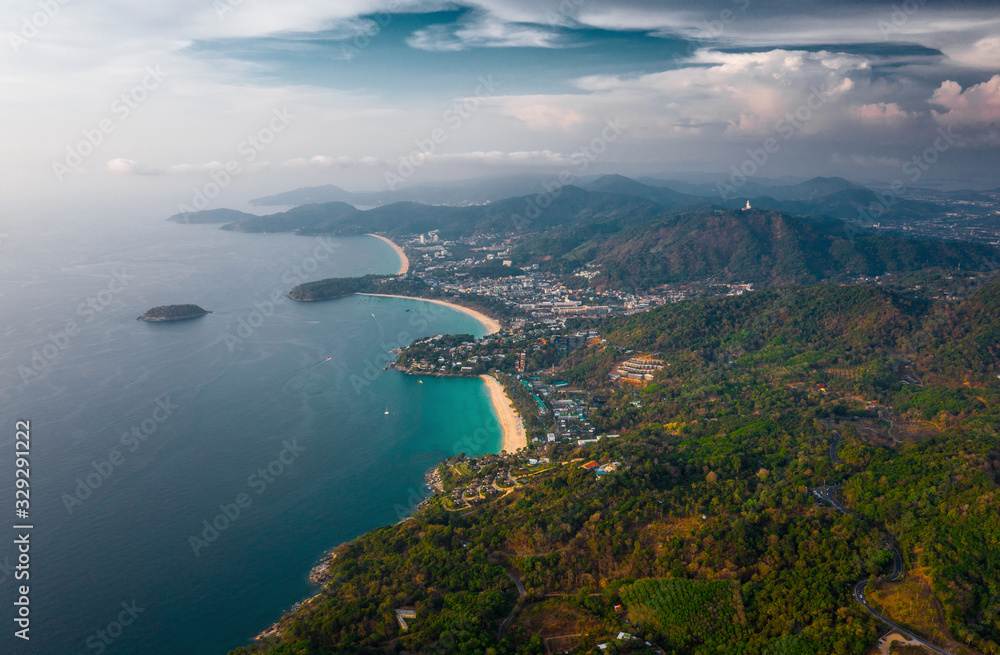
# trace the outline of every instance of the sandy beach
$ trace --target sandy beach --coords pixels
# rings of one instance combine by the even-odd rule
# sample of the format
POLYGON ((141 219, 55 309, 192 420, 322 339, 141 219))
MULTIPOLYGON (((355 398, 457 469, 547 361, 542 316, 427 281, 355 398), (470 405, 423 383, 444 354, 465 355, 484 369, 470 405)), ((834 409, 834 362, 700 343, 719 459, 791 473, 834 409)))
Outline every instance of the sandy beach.
POLYGON ((486 374, 481 376, 490 391, 492 403, 501 425, 503 434, 502 452, 513 453, 519 449, 527 446, 526 433, 522 421, 515 411, 501 384, 493 377, 486 374))
POLYGON ((400 268, 396 274, 401 275, 407 273, 409 266, 409 261, 402 248, 388 238, 374 234, 367 234, 365 235, 374 237, 384 242, 393 248, 400 258, 401 262, 400 268))
POLYGON ((475 310, 459 305, 446 302, 441 300, 399 295, 359 293, 355 295, 363 295, 380 297, 399 298, 439 304, 473 317, 481 323, 487 328, 487 334, 493 334, 500 331, 501 327, 499 322, 484 314, 475 310))

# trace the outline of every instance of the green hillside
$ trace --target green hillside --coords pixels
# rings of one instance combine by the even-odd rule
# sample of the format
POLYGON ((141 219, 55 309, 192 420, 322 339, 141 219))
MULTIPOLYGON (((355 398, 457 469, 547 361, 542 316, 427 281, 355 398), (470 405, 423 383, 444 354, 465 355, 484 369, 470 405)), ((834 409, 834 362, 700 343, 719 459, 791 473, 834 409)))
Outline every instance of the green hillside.
POLYGON ((601 324, 602 343, 574 351, 551 374, 593 397, 595 428, 623 435, 585 446, 565 442, 545 447, 551 462, 530 467, 524 456, 453 458, 439 468, 445 490, 407 521, 371 532, 337 549, 322 593, 283 622, 278 637, 234 652, 244 653, 483 653, 540 655, 555 646, 576 653, 596 653, 600 642, 617 652, 814 654, 867 653, 884 629, 852 596, 853 585, 869 576, 888 578, 893 558, 885 539, 894 540, 908 570, 920 565, 931 579, 948 628, 959 641, 986 655, 1000 654, 1000 546, 996 499, 1000 497, 1000 386, 997 351, 987 349, 956 379, 943 363, 993 339, 1000 322, 1000 282, 993 282, 961 304, 933 303, 877 288, 828 286, 776 288, 739 297, 683 302, 601 324), (627 358, 627 351, 655 352, 665 366, 646 387, 618 387, 606 376, 612 364, 627 358), (450 489, 503 472, 518 480, 507 492, 458 512, 451 506, 450 489), (842 483, 841 498, 857 516, 843 515, 810 493, 823 483, 842 483), (580 466, 587 460, 619 465, 600 477, 580 466), (394 615, 398 607, 415 607, 416 616, 403 631, 394 615), (960 324, 968 327, 956 342, 930 340, 960 324), (511 575, 526 587, 520 598, 511 575), (640 637, 617 640, 619 631, 640 637))
POLYGON ((641 289, 657 284, 711 278, 767 284, 813 283, 830 278, 918 270, 932 266, 979 271, 992 260, 996 251, 987 245, 906 238, 865 232, 850 224, 834 219, 803 219, 776 212, 759 211, 716 210, 687 213, 624 231, 605 240, 593 250, 593 260, 602 265, 606 276, 595 281, 600 284, 641 289))

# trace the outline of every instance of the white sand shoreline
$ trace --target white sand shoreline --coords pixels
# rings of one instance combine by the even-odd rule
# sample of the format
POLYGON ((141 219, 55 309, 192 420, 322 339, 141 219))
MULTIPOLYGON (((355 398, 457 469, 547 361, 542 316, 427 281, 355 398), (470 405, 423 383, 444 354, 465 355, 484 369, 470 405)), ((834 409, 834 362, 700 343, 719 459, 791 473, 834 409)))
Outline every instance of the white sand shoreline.
POLYGON ((487 334, 493 334, 500 331, 501 327, 498 321, 482 313, 464 306, 451 303, 442 300, 423 298, 422 297, 387 294, 357 293, 357 295, 406 299, 432 303, 445 306, 470 316, 480 322, 487 330, 487 334))
POLYGON ((402 248, 388 238, 375 234, 366 234, 366 236, 370 236, 378 239, 384 242, 394 249, 394 250, 400 258, 401 262, 400 268, 396 274, 401 275, 408 273, 409 263, 408 258, 402 248))
POLYGON ((527 446, 526 432, 522 421, 514 409, 512 404, 499 381, 490 375, 481 375, 490 393, 492 403, 502 429, 502 452, 512 453, 527 446))

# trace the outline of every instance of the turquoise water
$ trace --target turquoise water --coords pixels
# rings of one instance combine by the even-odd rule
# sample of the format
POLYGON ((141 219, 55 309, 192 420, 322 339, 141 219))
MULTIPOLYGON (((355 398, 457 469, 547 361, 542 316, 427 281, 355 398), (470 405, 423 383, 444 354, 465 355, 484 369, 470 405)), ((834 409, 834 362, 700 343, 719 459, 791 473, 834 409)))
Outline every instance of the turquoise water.
POLYGON ((282 296, 298 279, 394 272, 399 260, 389 247, 370 237, 324 240, 283 235, 249 235, 155 221, 120 221, 97 232, 57 221, 7 236, 0 251, 0 504, 13 506, 13 421, 32 420, 31 642, 24 644, 10 630, 15 584, 6 567, 15 561, 12 529, 0 526, 0 652, 47 653, 176 653, 223 653, 248 641, 296 601, 316 593, 306 574, 323 552, 372 528, 395 522, 426 494, 422 474, 448 454, 499 450, 500 432, 484 385, 479 380, 417 379, 384 369, 389 349, 419 336, 450 332, 485 333, 480 324, 464 314, 420 301, 357 297, 312 304, 292 303, 282 296), (134 319, 152 305, 194 302, 214 313, 193 321, 152 325, 134 319))

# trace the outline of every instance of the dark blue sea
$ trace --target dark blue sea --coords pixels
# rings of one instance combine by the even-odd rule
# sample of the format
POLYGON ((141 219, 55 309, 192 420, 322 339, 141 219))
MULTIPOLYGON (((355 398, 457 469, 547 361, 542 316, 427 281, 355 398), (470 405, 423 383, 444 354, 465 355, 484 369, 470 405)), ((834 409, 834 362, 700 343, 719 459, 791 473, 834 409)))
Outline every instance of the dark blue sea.
POLYGON ((473 318, 431 303, 355 296, 325 303, 294 304, 283 296, 297 281, 395 271, 400 263, 391 248, 371 237, 329 239, 225 232, 213 226, 180 225, 158 220, 116 220, 97 228, 67 218, 26 225, 2 238, 0 253, 0 652, 44 653, 219 654, 246 643, 295 602, 317 593, 306 575, 325 551, 372 528, 397 522, 426 494, 423 474, 447 455, 499 450, 499 428, 482 381, 408 377, 385 368, 390 349, 422 335, 485 332, 473 318), (30 514, 26 522, 15 517, 15 422, 30 421, 30 514), (194 302, 213 313, 195 320, 157 324, 135 320, 151 306, 194 302), (19 585, 29 585, 30 642, 14 638, 19 585), (17 524, 31 524, 28 580, 17 580, 17 524))

